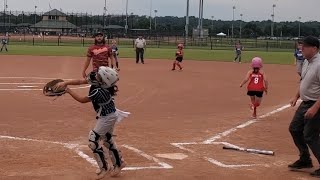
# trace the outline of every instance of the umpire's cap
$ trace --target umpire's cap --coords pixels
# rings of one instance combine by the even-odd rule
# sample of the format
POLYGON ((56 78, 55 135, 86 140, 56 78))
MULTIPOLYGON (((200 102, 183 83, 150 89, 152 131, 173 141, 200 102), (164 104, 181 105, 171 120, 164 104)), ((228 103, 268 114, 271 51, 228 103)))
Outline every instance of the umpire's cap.
POLYGON ((315 47, 319 49, 320 45, 320 43, 317 37, 312 36, 308 36, 304 38, 302 42, 303 44, 303 45, 311 47, 315 47))
POLYGON ((100 36, 99 35, 103 36, 105 35, 101 32, 98 32, 94 34, 94 37, 100 36))

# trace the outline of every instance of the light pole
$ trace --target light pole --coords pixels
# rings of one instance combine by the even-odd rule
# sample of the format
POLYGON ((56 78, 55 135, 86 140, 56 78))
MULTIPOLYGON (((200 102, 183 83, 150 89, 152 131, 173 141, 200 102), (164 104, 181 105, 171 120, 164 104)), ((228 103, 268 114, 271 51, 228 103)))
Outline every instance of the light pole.
POLYGON ((203 29, 203 21, 204 7, 204 0, 200 0, 202 1, 201 4, 201 32, 200 30, 201 34, 201 38, 203 38, 203 32, 204 34, 203 29))
POLYGON ((200 29, 201 19, 201 4, 202 0, 199 0, 199 14, 198 25, 198 29, 200 29))
POLYGON ((36 9, 37 11, 37 6, 35 6, 35 10, 34 23, 34 31, 36 31, 36 29, 35 25, 36 25, 37 18, 36 11, 37 13, 36 9))
POLYGON ((4 0, 4 11, 3 15, 4 19, 3 18, 5 29, 6 31, 6 9, 8 8, 7 4, 7 0, 4 0))
POLYGON ((271 16, 272 18, 271 31, 271 37, 275 36, 274 35, 274 28, 275 14, 275 10, 276 4, 273 4, 272 8, 273 6, 273 12, 271 16))
POLYGON ((155 14, 155 16, 154 21, 155 19, 154 26, 155 26, 154 28, 156 31, 157 27, 157 20, 156 22, 157 14, 158 10, 154 10, 155 14))
POLYGON ((211 16, 211 22, 212 20, 211 28, 213 31, 214 20, 214 16, 211 16))
POLYGON ((185 31, 185 45, 187 46, 188 41, 189 27, 189 0, 187 0, 186 16, 186 20, 185 31))
POLYGON ((203 0, 199 0, 199 19, 198 23, 199 37, 202 38, 203 38, 203 12, 204 2, 203 0))
POLYGON ((149 17, 150 21, 150 25, 149 23, 150 28, 149 26, 150 32, 151 34, 152 26, 152 5, 153 1, 152 3, 153 0, 150 0, 150 19, 149 17))
POLYGON ((131 29, 133 29, 133 23, 134 15, 133 17, 134 13, 129 14, 131 15, 131 29))
POLYGON ((299 31, 298 36, 300 39, 301 35, 301 17, 297 18, 299 19, 299 31))
POLYGON ((211 27, 211 37, 213 35, 214 21, 214 16, 211 16, 211 22, 212 20, 211 27))
POLYGON ((107 4, 106 0, 104 2, 104 6, 103 19, 103 29, 105 29, 106 23, 105 25, 106 20, 106 16, 107 6, 106 8, 107 4))
POLYGON ((232 27, 232 38, 234 38, 234 25, 235 15, 235 11, 236 7, 234 5, 233 7, 233 14, 232 27))
POLYGON ((128 0, 126 0, 126 20, 125 31, 127 35, 128 29, 128 0))
POLYGON ((240 14, 240 19, 241 17, 240 22, 240 40, 242 37, 242 20, 243 14, 240 14))

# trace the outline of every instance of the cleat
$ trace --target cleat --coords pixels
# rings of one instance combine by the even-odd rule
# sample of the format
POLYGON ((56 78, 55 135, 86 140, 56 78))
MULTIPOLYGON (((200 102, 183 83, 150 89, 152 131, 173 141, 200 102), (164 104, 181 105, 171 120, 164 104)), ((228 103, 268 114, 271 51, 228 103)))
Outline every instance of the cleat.
POLYGON ((106 174, 107 176, 110 172, 110 171, 105 169, 101 169, 100 171, 100 168, 98 172, 98 170, 96 171, 97 175, 96 180, 99 180, 104 178, 105 176, 106 178, 106 174))
POLYGON ((111 173, 111 177, 115 177, 119 175, 120 174, 122 169, 126 167, 126 162, 124 161, 123 160, 120 167, 116 165, 111 173))

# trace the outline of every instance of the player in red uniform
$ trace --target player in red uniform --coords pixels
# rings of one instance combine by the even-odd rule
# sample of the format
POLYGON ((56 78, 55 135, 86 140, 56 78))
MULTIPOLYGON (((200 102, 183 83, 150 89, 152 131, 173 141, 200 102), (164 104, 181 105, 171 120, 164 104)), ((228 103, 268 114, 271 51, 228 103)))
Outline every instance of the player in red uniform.
POLYGON ((240 85, 240 87, 241 87, 249 81, 249 83, 247 87, 248 90, 247 95, 250 96, 251 103, 250 106, 253 111, 253 118, 257 118, 257 107, 259 107, 261 103, 263 95, 264 92, 268 93, 268 82, 266 76, 266 75, 261 69, 263 65, 262 64, 262 59, 258 57, 256 57, 252 59, 251 67, 253 68, 247 73, 247 74, 245 78, 240 85))
POLYGON ((97 72, 100 66, 105 66, 109 67, 110 65, 111 64, 111 68, 113 68, 114 62, 114 58, 112 55, 112 48, 107 45, 106 44, 105 38, 103 33, 99 32, 95 34, 95 44, 89 47, 87 53, 87 59, 84 65, 82 72, 82 75, 85 79, 87 75, 86 70, 87 70, 89 66, 91 61, 92 61, 93 71, 97 72), (109 59, 110 61, 111 63, 109 63, 109 59))
POLYGON ((179 44, 178 46, 178 50, 177 50, 175 55, 176 57, 175 62, 174 60, 172 71, 174 71, 177 65, 180 69, 181 71, 182 69, 182 68, 181 64, 183 60, 183 54, 184 56, 183 49, 184 48, 183 44, 179 44))

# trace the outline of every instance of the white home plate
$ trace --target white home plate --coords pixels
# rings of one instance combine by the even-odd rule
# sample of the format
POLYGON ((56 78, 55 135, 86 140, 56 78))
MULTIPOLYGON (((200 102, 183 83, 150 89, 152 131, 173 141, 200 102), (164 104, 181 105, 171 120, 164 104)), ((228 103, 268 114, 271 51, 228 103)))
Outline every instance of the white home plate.
POLYGON ((175 160, 182 160, 188 157, 188 156, 182 153, 171 153, 167 154, 156 154, 155 156, 162 158, 170 159, 175 160))

